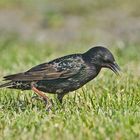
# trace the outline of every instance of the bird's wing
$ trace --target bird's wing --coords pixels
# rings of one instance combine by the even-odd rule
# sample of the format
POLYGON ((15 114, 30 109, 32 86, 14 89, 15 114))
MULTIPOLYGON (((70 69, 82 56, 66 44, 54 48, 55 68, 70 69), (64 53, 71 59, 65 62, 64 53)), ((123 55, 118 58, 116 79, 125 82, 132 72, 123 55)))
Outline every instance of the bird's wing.
POLYGON ((64 59, 60 61, 53 61, 49 63, 44 63, 36 66, 27 71, 28 72, 16 74, 3 77, 6 79, 4 80, 21 81, 31 81, 48 80, 52 80, 59 79, 68 78, 77 74, 83 67, 83 62, 82 58, 79 57, 74 59, 70 58, 64 59))

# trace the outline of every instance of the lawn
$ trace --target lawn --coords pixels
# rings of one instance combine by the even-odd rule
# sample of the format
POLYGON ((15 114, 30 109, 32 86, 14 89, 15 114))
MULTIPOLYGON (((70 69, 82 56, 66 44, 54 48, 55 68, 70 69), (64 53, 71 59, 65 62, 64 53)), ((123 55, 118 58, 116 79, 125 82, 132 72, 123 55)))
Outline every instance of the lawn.
MULTIPOLYGON (((44 107, 44 103, 38 100, 31 100, 31 97, 35 94, 31 91, 24 91, 5 89, 0 89, 0 131, 1 139, 5 140, 18 139, 26 140, 27 139, 80 139, 129 139, 140 139, 140 99, 139 66, 139 47, 131 45, 120 49, 114 47, 110 48, 116 57, 117 61, 120 65, 122 69, 121 77, 116 77, 111 71, 106 69, 102 70, 98 77, 80 89, 66 96, 62 105, 59 104, 55 96, 49 94, 49 97, 53 99, 54 105, 51 111, 47 112, 44 107)), ((30 47, 25 47, 24 45, 17 41, 10 43, 10 48, 6 48, 0 51, 1 58, 0 65, 1 73, 1 77, 6 74, 8 74, 26 70, 32 66, 39 63, 50 60, 59 56, 70 53, 75 53, 74 49, 65 50, 65 48, 58 48, 50 44, 43 45, 39 47, 32 43, 26 43, 30 47), (40 53, 37 52, 40 48, 40 53), (23 45, 20 48, 19 45, 23 45)))
POLYGON ((108 1, 109 5, 101 0, 100 2, 93 2, 90 0, 80 2, 80 0, 73 2, 74 3, 64 1, 60 3, 56 0, 53 3, 51 0, 36 2, 34 7, 34 1, 30 0, 29 3, 25 0, 18 2, 15 0, 11 1, 7 0, 1 0, 0 5, 1 9, 0 20, 0 83, 2 83, 2 77, 9 74, 25 71, 38 64, 54 59, 58 57, 77 52, 81 53, 93 46, 97 44, 103 44, 109 48, 115 57, 122 70, 121 76, 117 76, 107 69, 102 69, 99 76, 81 88, 65 96, 62 105, 57 101, 56 96, 49 94, 48 96, 52 99, 54 104, 52 109, 48 112, 46 111, 43 101, 32 99, 31 98, 35 94, 31 91, 25 91, 6 89, 0 89, 0 140, 38 140, 42 139, 49 140, 103 140, 140 140, 140 54, 139 27, 138 20, 140 15, 137 11, 139 10, 138 2, 132 4, 129 0, 119 1, 114 4, 109 0, 108 1), (43 4, 40 3, 48 2, 47 8, 45 9, 43 4), (7 16, 7 18, 1 15, 2 13, 7 16))

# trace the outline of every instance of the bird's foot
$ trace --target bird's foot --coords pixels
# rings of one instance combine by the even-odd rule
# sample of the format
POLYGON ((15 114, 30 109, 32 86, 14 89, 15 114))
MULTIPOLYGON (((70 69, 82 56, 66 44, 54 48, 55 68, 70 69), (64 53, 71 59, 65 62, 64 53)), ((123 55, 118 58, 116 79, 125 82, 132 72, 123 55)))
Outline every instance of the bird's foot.
POLYGON ((53 103, 52 99, 47 100, 49 99, 47 98, 48 99, 44 98, 42 99, 45 101, 46 111, 48 112, 52 109, 53 103))
MULTIPOLYGON (((34 83, 33 82, 31 86, 32 88, 32 89, 35 93, 41 97, 42 97, 42 98, 45 102, 45 104, 48 112, 52 107, 52 101, 50 100, 49 99, 43 92, 39 90, 35 87, 34 83)), ((36 98, 35 96, 34 98, 36 98)))
POLYGON ((36 96, 34 96, 30 99, 34 100, 32 99, 40 100, 45 102, 45 107, 47 112, 48 110, 48 113, 51 109, 53 105, 53 103, 52 99, 44 98, 40 97, 35 95, 36 96))

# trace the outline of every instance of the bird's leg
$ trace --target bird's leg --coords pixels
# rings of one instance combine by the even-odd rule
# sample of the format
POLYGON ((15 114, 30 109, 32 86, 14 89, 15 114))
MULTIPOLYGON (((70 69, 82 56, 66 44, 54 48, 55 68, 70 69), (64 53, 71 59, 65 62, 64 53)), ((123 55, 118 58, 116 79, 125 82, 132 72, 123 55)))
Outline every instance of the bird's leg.
POLYGON ((49 99, 45 94, 42 93, 44 92, 42 92, 35 87, 33 83, 31 86, 31 89, 38 95, 44 99, 46 106, 47 104, 47 109, 50 109, 52 105, 52 103, 49 99))
POLYGON ((59 93, 58 95, 57 93, 57 98, 62 105, 62 101, 65 94, 63 94, 59 93))
POLYGON ((42 97, 45 101, 48 101, 50 99, 48 97, 36 88, 37 87, 32 86, 32 90, 38 95, 42 97))

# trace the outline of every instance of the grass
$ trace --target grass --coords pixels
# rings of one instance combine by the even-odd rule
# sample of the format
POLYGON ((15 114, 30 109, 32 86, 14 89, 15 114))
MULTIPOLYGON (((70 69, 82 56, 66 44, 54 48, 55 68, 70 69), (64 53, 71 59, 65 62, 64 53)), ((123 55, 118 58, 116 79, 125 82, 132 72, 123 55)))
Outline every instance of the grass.
MULTIPOLYGON (((43 139, 56 139, 60 140, 64 139, 73 140, 71 139, 84 140, 88 139, 90 140, 97 139, 101 140, 108 139, 125 140, 140 139, 140 84, 138 81, 140 80, 139 73, 139 50, 138 46, 132 45, 128 45, 127 47, 121 48, 115 48, 117 47, 110 48, 116 57, 117 61, 121 66, 123 72, 121 77, 116 77, 110 70, 102 70, 98 77, 80 89, 64 97, 63 105, 60 105, 54 95, 49 95, 49 97, 53 99, 54 105, 50 112, 46 112, 44 105, 41 101, 31 100, 31 97, 35 94, 31 91, 24 91, 4 89, 0 89, 0 139, 5 140, 17 139, 19 140, 36 139, 34 140, 43 139)), ((58 48, 54 43, 50 44, 39 44, 31 42, 23 42, 14 39, 7 42, 7 40, 1 40, 1 50, 0 54, 1 58, 0 65, 1 78, 4 75, 21 71, 26 70, 32 66, 44 61, 48 61, 52 59, 69 53, 73 53, 80 48, 75 48, 76 43, 66 49, 64 46, 58 48), (2 48, 5 43, 7 47, 2 48), (37 53, 39 49, 41 53, 37 53)), ((80 51, 86 50, 88 48, 82 47, 80 51)))

